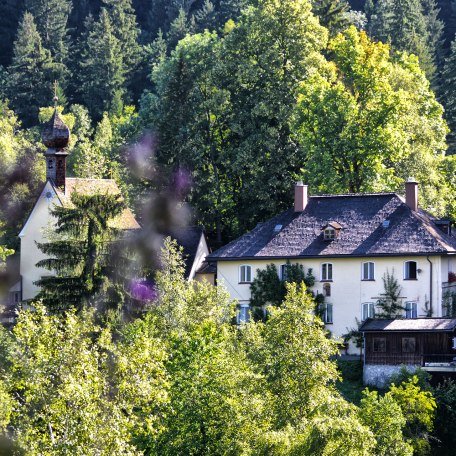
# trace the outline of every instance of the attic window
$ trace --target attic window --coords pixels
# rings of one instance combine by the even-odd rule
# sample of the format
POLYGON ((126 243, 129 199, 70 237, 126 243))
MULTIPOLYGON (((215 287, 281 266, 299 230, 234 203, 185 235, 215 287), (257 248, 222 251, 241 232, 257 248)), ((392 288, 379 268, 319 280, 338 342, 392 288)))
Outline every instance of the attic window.
POLYGON ((382 224, 383 228, 388 228, 390 225, 390 221, 388 220, 384 220, 382 224))
POLYGON ((329 227, 324 230, 324 239, 327 240, 334 240, 336 237, 336 230, 333 228, 329 227))
POLYGON ((337 222, 333 221, 332 221, 323 226, 322 228, 324 239, 325 240, 330 241, 336 239, 342 226, 337 222))

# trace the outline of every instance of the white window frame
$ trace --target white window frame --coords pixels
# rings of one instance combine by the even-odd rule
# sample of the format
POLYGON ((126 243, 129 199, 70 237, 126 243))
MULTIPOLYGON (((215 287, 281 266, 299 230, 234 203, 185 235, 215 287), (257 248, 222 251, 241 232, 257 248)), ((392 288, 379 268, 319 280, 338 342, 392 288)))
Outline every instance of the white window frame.
POLYGON ((418 276, 418 264, 416 261, 412 260, 409 260, 404 262, 404 266, 403 275, 404 280, 417 280, 418 276), (410 277, 410 270, 409 266, 411 263, 415 263, 415 277, 410 277))
POLYGON ((334 318, 333 312, 334 308, 332 303, 325 303, 323 304, 324 308, 322 315, 322 319, 325 324, 333 324, 333 316, 334 318))
POLYGON ((418 318, 418 303, 415 301, 409 301, 405 302, 405 318, 408 319, 414 319, 418 318))
POLYGON ((241 284, 245 284, 252 283, 253 279, 252 273, 252 269, 251 265, 244 264, 239 266, 239 283, 241 284), (247 277, 247 273, 245 271, 249 271, 249 277, 247 277))
POLYGON ((328 282, 332 282, 333 280, 333 264, 331 263, 322 263, 321 266, 320 271, 321 277, 321 281, 328 282))
POLYGON ((332 227, 326 227, 324 230, 324 240, 334 240, 336 237, 336 229, 332 227))
POLYGON ((250 312, 250 304, 248 303, 240 303, 238 308, 237 311, 236 320, 238 325, 240 325, 245 324, 249 322, 251 317, 250 312))
POLYGON ((369 262, 363 262, 362 264, 361 275, 361 279, 364 281, 371 281, 375 280, 375 263, 371 261, 367 261, 369 262), (365 268, 367 265, 367 277, 365 273, 366 272, 365 268))
POLYGON ((374 318, 375 316, 375 303, 373 302, 363 302, 361 306, 361 320, 364 321, 368 319, 369 318, 374 318), (367 311, 364 310, 367 309, 367 311))

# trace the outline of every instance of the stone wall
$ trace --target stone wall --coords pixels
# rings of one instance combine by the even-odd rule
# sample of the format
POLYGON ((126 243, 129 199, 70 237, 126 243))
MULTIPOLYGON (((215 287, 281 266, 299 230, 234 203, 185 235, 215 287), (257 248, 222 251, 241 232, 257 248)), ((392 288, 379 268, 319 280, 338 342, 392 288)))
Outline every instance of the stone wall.
POLYGON ((363 372, 363 381, 365 385, 374 386, 378 388, 382 388, 387 387, 389 383, 392 376, 399 373, 404 366, 409 372, 413 372, 417 370, 418 366, 412 365, 364 365, 363 372))

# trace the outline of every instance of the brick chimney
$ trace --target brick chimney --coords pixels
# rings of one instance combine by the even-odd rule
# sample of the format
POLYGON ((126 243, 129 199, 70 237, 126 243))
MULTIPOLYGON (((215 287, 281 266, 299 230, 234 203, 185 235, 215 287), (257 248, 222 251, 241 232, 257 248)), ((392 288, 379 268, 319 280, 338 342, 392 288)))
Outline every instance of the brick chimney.
POLYGON ((418 184, 414 178, 410 177, 409 177, 405 184, 406 202, 406 203, 413 211, 417 211, 418 207, 418 184))
POLYGON ((295 186, 294 207, 294 211, 297 212, 302 212, 306 208, 308 201, 308 186, 304 185, 302 181, 298 181, 295 186))

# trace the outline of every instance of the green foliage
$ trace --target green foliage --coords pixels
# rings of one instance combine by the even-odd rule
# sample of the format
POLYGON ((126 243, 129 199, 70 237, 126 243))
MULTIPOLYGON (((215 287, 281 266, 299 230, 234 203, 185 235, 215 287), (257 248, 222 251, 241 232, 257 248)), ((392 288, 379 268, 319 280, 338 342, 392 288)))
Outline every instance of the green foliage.
POLYGON ((350 6, 347 0, 312 0, 312 9, 315 15, 319 17, 320 24, 327 28, 333 36, 347 28, 350 24, 348 12, 350 11, 350 6))
POLYGON ((55 276, 42 277, 37 283, 41 290, 38 296, 48 308, 55 310, 62 310, 62 306, 81 308, 87 305, 94 305, 93 297, 104 288, 109 288, 108 283, 109 271, 115 269, 115 265, 111 264, 110 251, 117 236, 118 230, 114 229, 112 225, 113 220, 121 214, 126 206, 119 195, 102 194, 88 195, 73 193, 71 197, 71 207, 58 206, 53 209, 52 213, 56 218, 56 229, 57 239, 37 245, 47 258, 38 262, 37 266, 42 267, 54 272, 55 276))
POLYGON ((33 15, 36 21, 38 31, 43 41, 43 46, 50 51, 52 56, 56 61, 61 63, 65 61, 68 52, 67 27, 68 20, 72 5, 71 0, 25 0, 25 9, 33 15))
POLYGON ((377 300, 376 304, 376 308, 380 310, 376 312, 376 318, 385 318, 389 319, 396 318, 400 318, 405 308, 402 304, 402 289, 397 279, 394 275, 394 270, 390 273, 388 269, 382 278, 384 289, 384 291, 377 300))
POLYGON ((443 22, 437 18, 438 9, 434 0, 423 1, 419 0, 379 0, 371 13, 370 32, 376 38, 391 44, 395 49, 417 55, 421 66, 430 79, 436 72, 435 61, 443 30, 443 22))
POLYGON ((140 453, 130 443, 129 431, 148 425, 151 433, 156 432, 154 415, 166 399, 166 375, 163 368, 163 350, 157 340, 149 336, 146 344, 137 324, 138 332, 120 337, 114 347, 109 329, 101 329, 94 325, 91 312, 78 316, 71 312, 64 317, 49 316, 41 305, 37 305, 34 311, 23 311, 14 329, 9 347, 3 346, 1 350, 11 349, 7 356, 10 367, 2 371, 2 392, 5 388, 11 399, 1 400, 3 410, 7 410, 8 402, 14 397, 14 408, 8 421, 14 431, 13 436, 21 448, 31 455, 47 454, 52 455, 89 454, 112 455, 135 455, 140 453), (135 415, 135 408, 141 406, 147 414, 147 423, 135 415), (147 405, 154 404, 154 408, 146 409, 147 405), (137 395, 130 394, 133 387, 137 395))
POLYGON ((380 396, 377 391, 370 391, 366 389, 363 393, 359 413, 360 418, 365 425, 369 427, 374 434, 376 440, 376 444, 374 454, 378 456, 410 456, 414 454, 413 449, 409 443, 403 441, 403 430, 406 424, 406 420, 401 408, 396 402, 391 393, 387 393, 384 397, 380 396))
POLYGON ((437 404, 433 437, 436 439, 432 441, 433 454, 438 454, 444 456, 450 456, 454 451, 456 440, 456 436, 452 431, 456 425, 456 386, 455 382, 451 380, 447 380, 433 389, 433 394, 437 404))
POLYGON ((438 213, 445 213, 449 202, 444 195, 445 180, 440 168, 445 148, 446 126, 442 118, 442 108, 438 103, 414 57, 396 53, 392 58, 388 45, 371 41, 366 34, 352 27, 338 36, 330 43, 331 61, 323 72, 316 73, 302 86, 297 113, 296 131, 302 147, 307 153, 306 167, 303 171, 305 181, 319 192, 334 193, 392 190, 400 191, 407 177, 414 176, 424 188, 422 205, 438 213))
POLYGON ((30 13, 26 12, 23 17, 18 29, 16 41, 14 42, 13 57, 12 62, 9 68, 8 92, 9 98, 14 109, 26 125, 36 124, 39 107, 47 105, 52 98, 53 65, 49 51, 44 48, 33 17, 30 13))
POLYGON ((281 305, 287 293, 287 283, 295 283, 299 284, 303 283, 308 287, 312 287, 316 281, 311 268, 305 272, 303 265, 297 264, 291 264, 287 262, 285 270, 285 278, 280 278, 275 264, 269 264, 263 269, 257 269, 255 277, 250 287, 251 291, 251 298, 250 305, 254 308, 263 308, 268 305, 272 305, 277 307, 281 305))
POLYGON ((421 390, 418 384, 419 380, 414 376, 409 381, 398 386, 392 385, 389 392, 392 398, 400 407, 406 421, 404 432, 405 437, 413 447, 414 453, 412 454, 421 455, 428 454, 430 449, 429 438, 430 433, 433 429, 436 406, 436 402, 431 392, 421 390))
POLYGON ((454 40, 451 45, 451 50, 449 55, 445 60, 442 73, 442 77, 445 81, 441 88, 441 98, 445 108, 445 117, 450 128, 451 132, 448 138, 451 153, 454 153, 456 145, 455 142, 456 120, 456 97, 455 93, 456 81, 456 40, 454 40))
POLYGON ((115 113, 121 112, 123 103, 125 75, 124 58, 119 40, 116 36, 111 19, 106 10, 102 9, 99 20, 95 22, 89 18, 86 22, 84 40, 82 44, 77 67, 78 90, 84 103, 94 119, 100 120, 104 111, 115 113))

